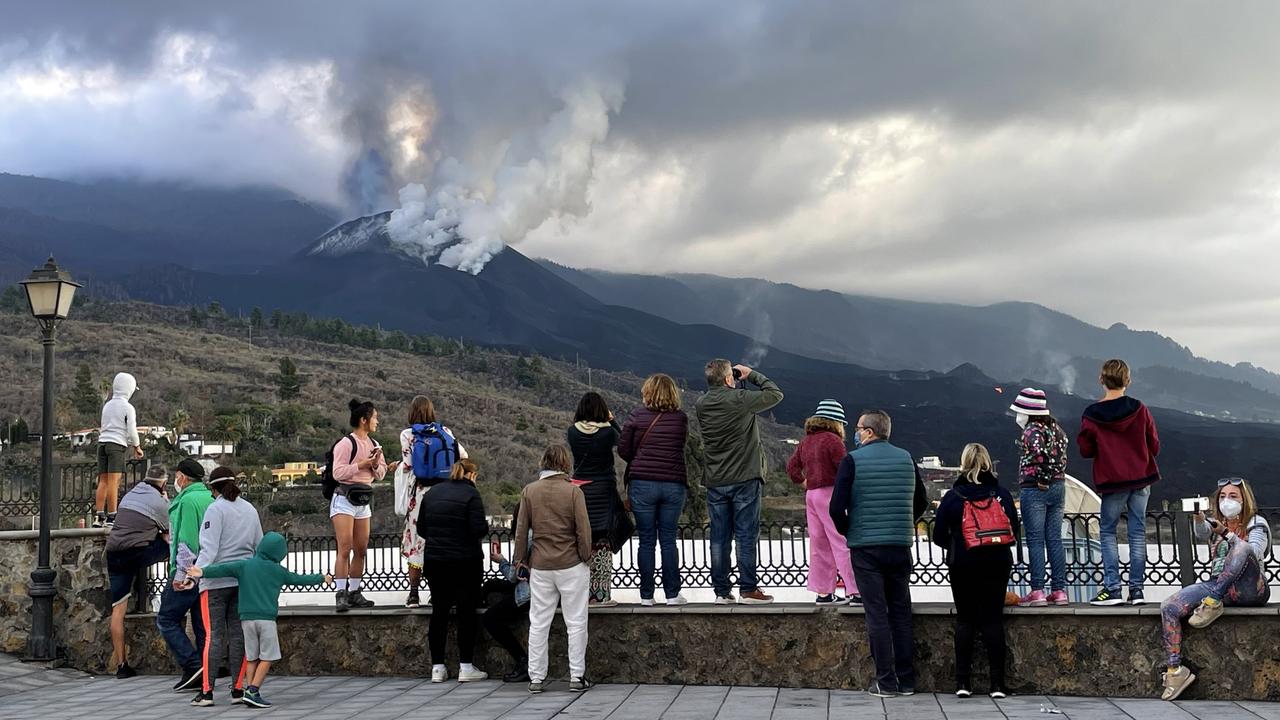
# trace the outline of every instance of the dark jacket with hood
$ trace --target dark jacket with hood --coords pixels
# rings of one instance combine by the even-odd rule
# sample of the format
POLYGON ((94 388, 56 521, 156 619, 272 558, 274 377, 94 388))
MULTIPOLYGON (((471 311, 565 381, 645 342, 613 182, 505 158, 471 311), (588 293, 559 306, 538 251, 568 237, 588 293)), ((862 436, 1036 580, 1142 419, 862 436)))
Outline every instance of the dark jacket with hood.
POLYGON ((588 481, 580 485, 587 505, 594 543, 604 542, 612 528, 614 508, 615 503, 621 503, 617 493, 614 450, 621 435, 621 430, 616 421, 611 420, 607 423, 587 422, 576 422, 566 431, 566 438, 573 455, 574 466, 570 477, 576 481, 588 481))
POLYGON ((1134 398, 1124 396, 1111 400, 1094 403, 1084 411, 1077 443, 1083 457, 1093 459, 1093 478, 1098 494, 1106 494, 1138 490, 1149 486, 1160 479, 1156 458, 1160 450, 1160 444, 1154 420, 1146 406, 1134 398))
POLYGON ((481 542, 488 536, 489 528, 485 515, 483 502, 478 491, 469 481, 451 479, 437 484, 424 494, 418 515, 417 531, 424 543, 424 556, 437 561, 454 562, 482 560, 481 542))
POLYGON ((997 477, 989 471, 979 473, 979 482, 975 483, 961 477, 956 480, 952 489, 944 495, 935 513, 934 527, 931 536, 932 542, 946 550, 948 566, 993 557, 998 553, 1008 556, 1011 549, 1007 546, 987 547, 967 550, 963 535, 963 514, 965 500, 980 501, 993 495, 998 498, 1009 520, 1015 537, 1019 534, 1019 516, 1012 496, 1008 490, 999 484, 997 477))
POLYGON ((213 564, 203 568, 204 577, 236 577, 239 584, 238 605, 240 620, 277 620, 280 592, 283 585, 319 585, 325 580, 322 574, 296 574, 280 565, 287 555, 287 543, 283 536, 275 532, 269 532, 262 537, 252 558, 225 563, 213 564))
POLYGON ((685 457, 685 450, 688 433, 688 416, 681 410, 657 412, 642 406, 633 411, 623 427, 618 447, 618 455, 629 464, 627 480, 642 480, 686 484, 687 475, 685 457))

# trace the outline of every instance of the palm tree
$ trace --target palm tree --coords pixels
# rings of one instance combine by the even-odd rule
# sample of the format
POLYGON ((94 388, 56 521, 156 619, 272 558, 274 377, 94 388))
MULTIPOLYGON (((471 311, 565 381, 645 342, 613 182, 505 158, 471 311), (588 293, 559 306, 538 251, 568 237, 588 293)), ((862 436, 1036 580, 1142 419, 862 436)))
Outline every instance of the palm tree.
POLYGON ((224 445, 228 443, 237 443, 242 435, 238 417, 233 415, 221 415, 216 417, 213 427, 206 434, 208 441, 219 443, 224 445))
POLYGON ((175 443, 187 429, 191 422, 191 415, 184 409, 179 408, 174 410, 171 414, 169 420, 170 427, 172 428, 175 438, 175 443))

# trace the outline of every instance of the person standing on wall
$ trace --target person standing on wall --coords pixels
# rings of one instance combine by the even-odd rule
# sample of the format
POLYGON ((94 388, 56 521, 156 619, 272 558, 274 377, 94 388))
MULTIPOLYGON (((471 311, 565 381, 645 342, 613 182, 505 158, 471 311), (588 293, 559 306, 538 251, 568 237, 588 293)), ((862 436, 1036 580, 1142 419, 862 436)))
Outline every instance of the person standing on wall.
POLYGON ((1005 680, 1006 646, 1003 618, 1006 592, 1013 564, 1012 547, 1017 541, 1018 517, 1011 493, 999 484, 989 453, 983 445, 971 442, 962 452, 960 474, 953 486, 944 496, 935 514, 932 541, 944 550, 956 612, 955 631, 956 695, 964 699, 972 695, 972 659, 976 635, 980 633, 987 651, 990 669, 990 697, 1001 700, 1009 695, 1005 680))
POLYGON ((400 432, 401 460, 390 467, 395 476, 397 513, 405 518, 401 541, 401 553, 408 566, 408 576, 410 588, 404 607, 415 608, 420 606, 419 588, 424 560, 424 542, 417 532, 418 516, 423 497, 429 488, 449 479, 454 465, 457 461, 468 457, 466 451, 456 439, 452 431, 438 422, 433 402, 425 396, 419 395, 412 399, 408 420, 409 426, 400 432))
POLYGON ((866 627, 877 676, 867 693, 880 698, 914 694, 915 676, 913 661, 914 646, 910 587, 916 524, 927 508, 927 495, 918 468, 908 452, 889 443, 892 426, 890 416, 883 410, 867 410, 860 416, 852 438, 856 449, 841 461, 829 510, 836 528, 846 536, 866 613, 866 627))
POLYGON ((98 482, 95 494, 95 517, 93 528, 99 528, 111 525, 115 519, 119 498, 119 483, 123 476, 128 458, 141 459, 143 454, 137 429, 136 411, 130 400, 137 387, 137 382, 131 374, 121 372, 114 377, 111 397, 102 408, 97 450, 98 482))
POLYGON ((588 602, 590 575, 588 564, 594 552, 590 521, 583 492, 570 481, 571 453, 564 445, 551 445, 543 454, 538 479, 523 488, 517 514, 514 555, 517 559, 518 576, 527 572, 530 590, 528 657, 529 691, 535 695, 544 691, 548 667, 548 644, 550 627, 559 603, 567 631, 571 691, 580 692, 591 688, 592 682, 586 678, 586 650, 588 638, 588 602))
POLYGON ((1062 536, 1066 487, 1065 483, 1068 441, 1065 433, 1049 412, 1047 396, 1041 389, 1024 388, 1009 409, 1022 431, 1018 444, 1020 451, 1019 478, 1021 514, 1026 540, 1030 570, 1030 592, 1018 601, 1021 607, 1042 607, 1051 604, 1060 606, 1070 604, 1066 589, 1066 559, 1062 536), (1045 594, 1046 578, 1045 567, 1046 549, 1052 576, 1051 593, 1045 594))
POLYGON ((330 517, 334 528, 337 550, 334 574, 336 586, 335 606, 337 612, 346 612, 350 607, 365 608, 374 606, 374 602, 364 597, 361 590, 370 531, 372 483, 385 478, 388 468, 382 449, 370 434, 378 430, 378 411, 372 402, 353 399, 349 402, 351 432, 332 447, 332 476, 337 483, 330 504, 330 517))
POLYGON ((861 600, 852 568, 850 552, 846 540, 832 522, 829 508, 839 466, 848 452, 845 446, 845 415, 842 405, 837 400, 822 400, 814 414, 805 423, 805 436, 788 462, 787 471, 791 481, 804 487, 810 553, 808 589, 817 594, 816 605, 843 604, 846 600, 835 594, 837 575, 844 580, 851 604, 859 604, 861 600))
POLYGON ((417 530, 424 543, 424 571, 432 597, 432 613, 429 628, 429 643, 432 662, 432 683, 441 683, 448 679, 445 656, 450 610, 454 609, 460 666, 457 678, 462 683, 483 680, 489 675, 473 665, 477 618, 483 572, 482 544, 489 532, 482 499, 475 485, 478 474, 477 464, 470 460, 461 460, 453 466, 449 479, 436 485, 425 495, 418 516, 417 530))
POLYGON ((711 536, 710 547, 712 581, 717 604, 769 604, 774 598, 760 590, 757 578, 757 551, 765 461, 760 435, 758 415, 778 405, 785 397, 777 384, 759 372, 744 365, 732 366, 728 360, 716 359, 705 364, 708 391, 696 402, 695 410, 703 440, 707 502, 711 536), (736 542, 740 597, 733 597, 730 582, 730 548, 736 542), (754 386, 755 390, 736 387, 738 378, 754 386))
POLYGON ((662 583, 666 605, 682 605, 688 602, 681 594, 679 555, 677 546, 678 524, 685 503, 687 491, 686 446, 688 439, 688 418, 681 408, 681 394, 673 379, 666 374, 655 374, 646 379, 641 390, 642 406, 634 410, 624 425, 618 447, 619 456, 628 463, 625 477, 630 508, 635 518, 638 539, 637 562, 639 567, 641 605, 654 605, 655 581, 655 549, 660 544, 662 559, 662 583))
POLYGON ((577 407, 573 424, 566 430, 566 439, 573 456, 573 482, 581 488, 586 501, 591 524, 595 550, 591 562, 590 607, 611 607, 617 604, 611 597, 613 554, 610 542, 614 521, 621 502, 617 492, 614 451, 617 446, 621 430, 600 393, 592 391, 584 394, 577 407))
POLYGON ((168 511, 172 538, 170 557, 171 576, 162 593, 156 624, 172 656, 182 671, 182 676, 174 687, 174 691, 187 691, 201 683, 202 669, 201 653, 205 643, 206 631, 199 610, 200 594, 192 580, 187 577, 180 559, 190 564, 198 557, 200 549, 199 538, 206 510, 215 499, 203 481, 205 468, 193 458, 186 458, 177 465, 174 484, 177 494, 169 504, 168 511), (184 627, 189 615, 195 640, 194 646, 184 627))
POLYGON ((119 506, 118 521, 114 523, 106 542, 106 559, 112 605, 109 629, 115 658, 117 662, 116 678, 131 678, 137 674, 128 663, 125 639, 125 617, 134 582, 139 572, 154 564, 161 562, 169 555, 169 530, 168 500, 164 492, 167 480, 165 467, 157 464, 150 467, 145 478, 126 494, 119 506))
POLYGON ((1084 412, 1077 441, 1082 457, 1093 460, 1093 477, 1096 489, 1101 498, 1100 541, 1104 575, 1103 587, 1090 602, 1094 605, 1107 606, 1124 604, 1117 538, 1117 529, 1121 513, 1127 517, 1129 565, 1129 604, 1145 604, 1144 590, 1146 551, 1146 512, 1152 485, 1161 478, 1156 459, 1161 449, 1155 422, 1148 408, 1141 402, 1125 395, 1131 379, 1129 366, 1122 360, 1112 359, 1103 364, 1099 379, 1105 391, 1103 399, 1087 407, 1084 412))
MULTIPOLYGON (((238 581, 233 577, 200 578, 200 598, 202 619, 207 632, 203 655, 203 687, 191 702, 192 706, 212 706, 214 682, 224 658, 232 674, 231 702, 235 704, 243 703, 246 668, 244 638, 240 622, 238 581)), ((245 560, 253 557, 263 534, 257 509, 242 496, 232 468, 218 466, 210 475, 209 486, 215 499, 205 510, 204 521, 199 536, 199 552, 194 565, 203 568, 213 564, 245 560)))

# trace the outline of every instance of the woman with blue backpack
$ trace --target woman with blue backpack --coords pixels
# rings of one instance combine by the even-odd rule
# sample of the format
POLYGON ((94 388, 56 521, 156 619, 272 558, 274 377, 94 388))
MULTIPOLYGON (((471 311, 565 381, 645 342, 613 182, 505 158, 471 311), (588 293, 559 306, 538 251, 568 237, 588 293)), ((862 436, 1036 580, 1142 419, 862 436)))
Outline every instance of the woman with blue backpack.
POLYGON ((454 462, 467 457, 467 453, 449 429, 438 423, 433 403, 427 396, 417 395, 411 402, 407 427, 400 433, 401 459, 396 468, 396 511, 405 517, 401 546, 402 556, 407 564, 410 589, 405 604, 406 609, 420 607, 419 591, 424 563, 424 542, 417 530, 418 515, 425 493, 433 486, 447 479, 454 462))
POLYGON ((990 696, 995 699, 1006 698, 1005 669, 1006 650, 1003 617, 1006 592, 1013 563, 1012 549, 1018 533, 1018 516, 1011 493, 998 482, 988 450, 982 444, 970 443, 964 448, 961 459, 961 471, 952 489, 945 494, 936 512, 931 541, 943 548, 956 610, 955 637, 956 673, 956 695, 964 699, 972 695, 971 669, 975 635, 981 633, 988 654, 990 669, 990 696))

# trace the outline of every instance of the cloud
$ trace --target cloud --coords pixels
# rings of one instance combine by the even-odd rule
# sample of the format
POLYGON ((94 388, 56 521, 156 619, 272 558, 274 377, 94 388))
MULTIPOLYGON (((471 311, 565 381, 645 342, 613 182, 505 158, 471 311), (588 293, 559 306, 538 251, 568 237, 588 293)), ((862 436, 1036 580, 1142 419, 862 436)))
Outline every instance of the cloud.
POLYGON ((629 271, 699 271, 754 276, 846 291, 975 303, 1033 299, 1103 325, 1118 321, 1171 334, 1202 355, 1280 366, 1275 338, 1257 330, 1280 322, 1269 271, 1280 259, 1275 243, 1280 182, 1280 101, 1274 93, 1279 6, 1261 4, 1222 9, 1190 2, 1019 4, 962 1, 928 6, 876 2, 520 3, 315 2, 304 13, 282 3, 171 4, 138 0, 115 3, 31 3, 12 9, 0 34, 0 153, 11 171, 61 176, 123 172, 225 183, 271 183, 360 212, 400 207, 399 190, 422 184, 425 208, 440 191, 492 201, 500 172, 531 167, 529 145, 564 106, 564 92, 591 78, 609 78, 625 101, 611 106, 606 131, 589 137, 590 164, 577 164, 573 193, 523 193, 537 209, 489 234, 566 264, 629 271))

